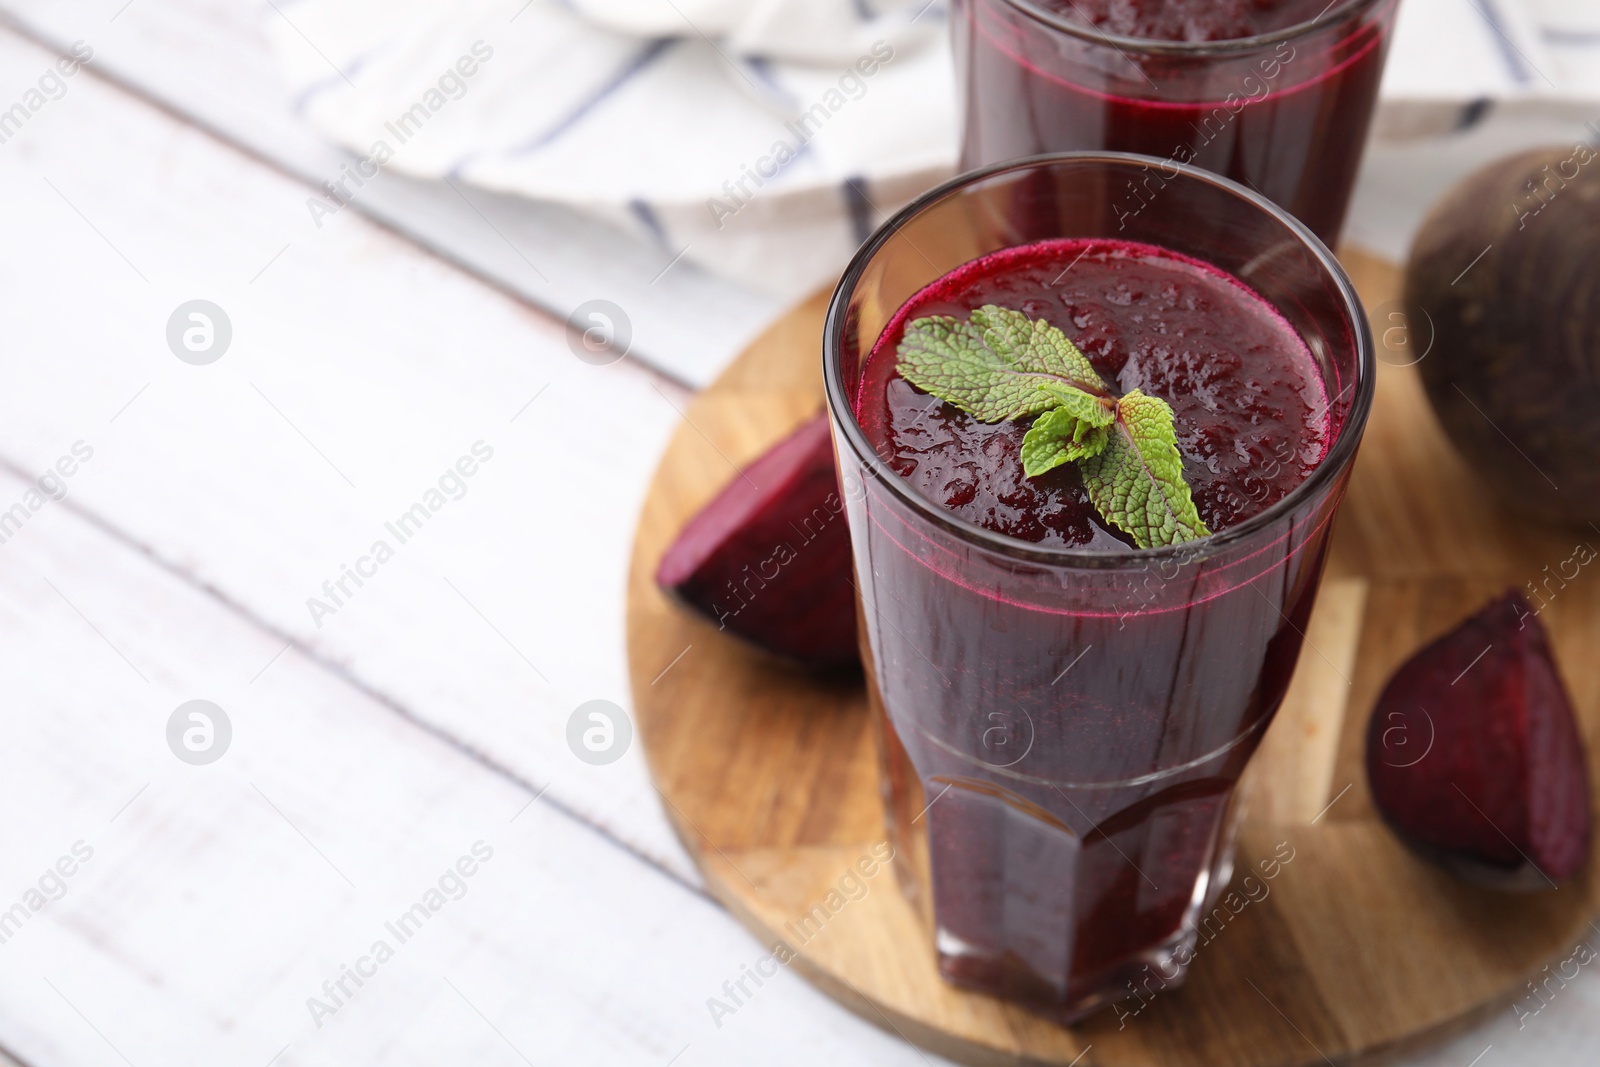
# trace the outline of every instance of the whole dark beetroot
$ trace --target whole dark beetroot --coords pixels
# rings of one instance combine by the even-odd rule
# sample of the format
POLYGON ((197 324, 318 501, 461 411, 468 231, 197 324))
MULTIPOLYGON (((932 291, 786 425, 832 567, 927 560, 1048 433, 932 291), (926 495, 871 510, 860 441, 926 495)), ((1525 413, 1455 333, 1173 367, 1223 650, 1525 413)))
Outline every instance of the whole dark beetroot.
POLYGON ((1546 889, 1577 874, 1588 857, 1591 815, 1587 764, 1570 700, 1557 671, 1543 626, 1521 593, 1512 589, 1404 663, 1382 693, 1368 729, 1366 758, 1373 800, 1391 826, 1419 852, 1468 880, 1503 888, 1546 889))
POLYGON ((1578 524, 1600 521, 1600 318, 1600 148, 1579 144, 1534 151, 1491 163, 1462 181, 1441 200, 1417 234, 1406 274, 1405 321, 1422 354, 1417 366, 1431 403, 1451 441, 1511 509, 1536 518, 1578 524))
POLYGON ((779 656, 816 668, 844 667, 859 662, 850 538, 839 490, 830 432, 825 414, 816 416, 733 478, 727 487, 686 524, 659 564, 655 580, 669 595, 727 631, 779 656))

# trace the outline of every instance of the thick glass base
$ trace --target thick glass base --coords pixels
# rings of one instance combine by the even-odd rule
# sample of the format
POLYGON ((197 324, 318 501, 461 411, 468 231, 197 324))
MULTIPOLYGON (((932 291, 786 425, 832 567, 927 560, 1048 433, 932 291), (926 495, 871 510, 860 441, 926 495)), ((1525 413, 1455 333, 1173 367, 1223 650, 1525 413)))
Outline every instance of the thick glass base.
POLYGON ((1124 999, 1133 1014, 1160 992, 1182 985, 1195 947, 1198 918, 1218 903, 1231 877, 1239 798, 1231 755, 1209 774, 1141 784, 1131 805, 1092 789, 1058 793, 1054 812, 994 782, 941 775, 925 780, 917 771, 888 718, 878 715, 889 833, 900 861, 895 864, 902 888, 927 922, 942 977, 954 985, 1010 1000, 1060 1023, 1071 1023, 1124 999), (1067 823, 1066 815, 1093 809, 1110 813, 1092 825, 1067 823))
POLYGON ((1134 1014, 1160 992, 1179 987, 1185 980, 1197 935, 1191 927, 1174 934, 1168 941, 1131 957, 1098 976, 1082 982, 1076 994, 1066 1001, 1057 1000, 1026 973, 1020 973, 1002 961, 970 954, 970 948, 944 936, 941 932, 935 935, 941 977, 952 984, 1007 999, 1064 1025, 1070 1025, 1121 1001, 1128 1002, 1127 1013, 1134 1014))
POLYGON ((1113 962, 1094 973, 1073 975, 1065 991, 1041 979, 1037 971, 1013 953, 996 956, 935 924, 934 941, 941 977, 952 984, 1008 999, 1066 1026, 1119 1003, 1118 1016, 1136 1014, 1160 993, 1177 988, 1185 981, 1198 939, 1197 919, 1216 905, 1231 880, 1237 806, 1226 816, 1210 868, 1202 871, 1180 925, 1165 938, 1113 962))

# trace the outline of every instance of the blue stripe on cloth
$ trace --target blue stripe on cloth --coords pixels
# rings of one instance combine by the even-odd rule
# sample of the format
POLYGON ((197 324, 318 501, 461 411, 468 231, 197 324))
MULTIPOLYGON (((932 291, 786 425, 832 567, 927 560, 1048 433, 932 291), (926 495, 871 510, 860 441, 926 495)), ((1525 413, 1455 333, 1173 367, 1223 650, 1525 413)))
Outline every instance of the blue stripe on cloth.
POLYGON ((668 234, 658 215, 650 205, 642 199, 635 198, 627 203, 630 212, 652 236, 658 246, 665 250, 670 250, 668 234))
POLYGON ((1547 42, 1564 46, 1585 46, 1600 45, 1600 30, 1586 31, 1545 28, 1541 34, 1543 39, 1547 42))
POLYGON ((1475 126, 1484 119, 1492 108, 1494 103, 1492 98, 1482 97, 1473 100, 1464 106, 1458 116, 1455 128, 1456 132, 1464 131, 1475 126))
POLYGON ((388 45, 355 58, 346 69, 335 68, 336 73, 312 83, 291 99, 292 112, 304 119, 306 110, 313 98, 330 89, 348 85, 354 81, 368 63, 388 45))
POLYGON ((745 58, 745 64, 761 83, 791 109, 798 107, 799 102, 792 92, 772 75, 770 59, 764 56, 750 56, 745 58))
POLYGON ((612 77, 579 103, 565 116, 548 129, 525 143, 509 150, 507 155, 516 155, 539 150, 564 134, 634 77, 658 59, 672 46, 678 42, 678 38, 661 38, 650 42, 614 73, 612 77))
POLYGON ((1506 23, 1495 5, 1495 0, 1472 0, 1474 7, 1478 10, 1493 32, 1495 38, 1494 42, 1504 61, 1513 80, 1519 85, 1526 85, 1532 82, 1532 73, 1525 59, 1512 43, 1505 29, 1506 23))
POLYGON ((845 179, 842 188, 853 229, 855 241, 858 246, 864 243, 872 233, 874 208, 865 191, 865 178, 857 176, 845 179))
POLYGON ((812 152, 811 143, 807 141, 792 149, 792 156, 788 161, 780 164, 777 173, 774 177, 785 173, 790 167, 804 159, 817 162, 816 158, 812 152))

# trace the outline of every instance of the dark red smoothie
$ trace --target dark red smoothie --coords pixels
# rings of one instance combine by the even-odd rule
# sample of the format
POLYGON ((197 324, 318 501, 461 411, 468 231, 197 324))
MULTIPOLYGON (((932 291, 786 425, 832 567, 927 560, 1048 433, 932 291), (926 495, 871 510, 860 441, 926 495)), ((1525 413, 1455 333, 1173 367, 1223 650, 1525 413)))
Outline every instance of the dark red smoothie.
MULTIPOLYGON (((954 15, 958 84, 964 103, 962 166, 969 168, 1046 152, 1089 150, 1128 151, 1199 166, 1239 181, 1286 208, 1331 245, 1338 237, 1375 104, 1395 0, 1002 0, 956 0, 954 15), (1227 44, 1207 50, 1206 43, 1243 41, 1310 23, 1331 10, 1336 17, 1322 28, 1251 47, 1227 44), (1106 34, 1152 42, 1149 51, 1105 40, 1106 34), (1051 18, 1085 29, 1080 37, 1048 24, 1051 18), (1196 48, 1165 51, 1154 43, 1183 42, 1196 48)), ((1137 210, 1153 190, 1146 188, 1125 193, 1125 210, 1137 210)))
MULTIPOLYGON (((1110 999, 1147 964, 1169 966, 1201 906, 1226 881, 1224 833, 1235 783, 1288 685, 1320 572, 1330 506, 1294 532, 1217 562, 1151 566, 1143 590, 1127 596, 1127 572, 1107 576, 1105 611, 1061 607, 1043 570, 1038 595, 1022 599, 973 580, 972 559, 946 559, 888 513, 873 516, 869 536, 901 547, 875 553, 861 592, 875 638, 872 654, 896 844, 925 868, 941 970, 951 980, 1070 1016, 1110 999)), ((1274 309, 1241 282, 1212 266, 1148 245, 1102 240, 1062 240, 1007 249, 968 263, 914 295, 891 320, 868 359, 856 403, 856 417, 878 456, 919 494, 970 523, 1032 545, 1127 553, 1131 544, 1095 512, 1071 463, 1036 479, 1025 479, 1017 450, 1029 420, 986 425, 908 384, 896 373, 896 349, 909 319, 936 314, 961 316, 989 302, 1049 320, 1073 339, 1117 394, 1139 388, 1172 404, 1186 474, 1202 519, 1218 534, 1281 501, 1319 465, 1335 435, 1323 380, 1304 342, 1274 309)))

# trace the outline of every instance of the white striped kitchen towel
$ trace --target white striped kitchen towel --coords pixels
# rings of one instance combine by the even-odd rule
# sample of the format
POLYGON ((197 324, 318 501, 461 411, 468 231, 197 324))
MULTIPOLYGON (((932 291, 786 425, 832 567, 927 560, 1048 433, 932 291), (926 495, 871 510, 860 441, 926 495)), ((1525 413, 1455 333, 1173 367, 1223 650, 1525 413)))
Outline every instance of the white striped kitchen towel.
MULTIPOLYGON (((567 204, 630 227, 669 252, 781 296, 798 297, 833 277, 872 225, 954 168, 956 115, 943 0, 461 0, 302 0, 277 4, 267 23, 297 110, 315 127, 359 157, 325 189, 329 214, 379 170, 471 183, 484 188, 567 204)), ((1568 130, 1600 116, 1600 0, 1402 0, 1368 171, 1377 184, 1359 193, 1350 235, 1398 255, 1442 168, 1426 169, 1439 148, 1474 143, 1469 130, 1508 122, 1516 137, 1544 128, 1529 115, 1568 130), (1405 181, 1382 182, 1391 144, 1405 181)), ((1496 134, 1469 155, 1506 150, 1507 138, 1496 134)))

